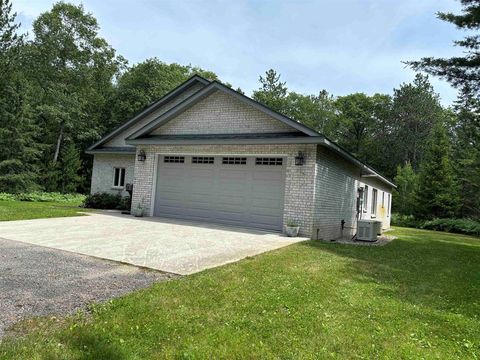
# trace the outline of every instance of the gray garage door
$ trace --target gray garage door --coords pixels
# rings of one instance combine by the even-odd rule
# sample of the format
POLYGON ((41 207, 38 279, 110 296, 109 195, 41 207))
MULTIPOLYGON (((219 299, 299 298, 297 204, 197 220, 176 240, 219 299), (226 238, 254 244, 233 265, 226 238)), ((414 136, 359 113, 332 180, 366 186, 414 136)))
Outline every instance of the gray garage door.
POLYGON ((210 156, 170 155, 160 155, 158 161, 154 212, 154 216, 169 217, 196 220, 275 230, 281 230, 283 221, 285 170, 285 159, 281 157, 210 156))

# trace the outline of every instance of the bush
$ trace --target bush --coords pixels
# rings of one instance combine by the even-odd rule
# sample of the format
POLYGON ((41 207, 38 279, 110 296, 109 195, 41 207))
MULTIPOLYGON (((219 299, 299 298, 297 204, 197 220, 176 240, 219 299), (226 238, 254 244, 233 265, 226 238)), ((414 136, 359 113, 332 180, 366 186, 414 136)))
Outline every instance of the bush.
POLYGON ((480 236, 480 222, 470 219, 456 219, 448 218, 428 220, 420 220, 411 215, 392 214, 391 223, 395 226, 409 227, 440 231, 448 232, 465 234, 469 235, 480 236))
POLYGON ((96 193, 92 195, 87 196, 84 201, 83 206, 87 208, 102 209, 110 209, 127 210, 129 206, 129 201, 130 203, 129 197, 123 197, 119 194, 112 194, 103 192, 105 193, 96 193))
POLYGON ((442 219, 437 219, 426 221, 422 224, 421 228, 425 229, 465 234, 480 236, 480 222, 474 220, 468 219, 453 219, 446 218, 442 219))
POLYGON ((418 228, 423 224, 423 220, 414 219, 416 218, 412 215, 404 215, 396 213, 393 213, 391 217, 391 224, 395 226, 408 227, 418 228))
POLYGON ((86 196, 81 194, 71 193, 73 194, 66 194, 55 192, 34 192, 30 193, 22 193, 16 194, 4 193, 0 193, 0 200, 13 201, 18 201, 41 202, 49 202, 72 203, 82 203, 86 196))

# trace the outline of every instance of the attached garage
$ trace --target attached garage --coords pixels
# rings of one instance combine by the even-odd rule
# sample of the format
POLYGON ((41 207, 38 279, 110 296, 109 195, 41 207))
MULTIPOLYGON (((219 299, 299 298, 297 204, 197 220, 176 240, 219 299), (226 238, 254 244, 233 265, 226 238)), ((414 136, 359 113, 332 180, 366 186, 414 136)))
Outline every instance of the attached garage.
POLYGON ((221 223, 242 226, 281 231, 283 222, 285 183, 285 159, 280 156, 265 156, 259 157, 238 155, 212 155, 158 154, 154 203, 154 216, 167 217, 221 223))
POLYGON ((300 235, 320 239, 350 238, 356 233, 356 218, 381 220, 384 228, 390 227, 391 192, 394 184, 315 130, 274 111, 221 83, 194 76, 90 147, 89 152, 95 155, 92 176, 92 192, 122 193, 124 189, 116 185, 116 173, 125 174, 125 180, 133 185, 132 208, 146 216, 192 220, 208 223, 217 223, 282 232, 284 224, 294 223, 300 226, 300 235), (373 201, 373 196, 362 195, 371 202, 359 212, 360 194, 377 193, 382 201, 373 201))

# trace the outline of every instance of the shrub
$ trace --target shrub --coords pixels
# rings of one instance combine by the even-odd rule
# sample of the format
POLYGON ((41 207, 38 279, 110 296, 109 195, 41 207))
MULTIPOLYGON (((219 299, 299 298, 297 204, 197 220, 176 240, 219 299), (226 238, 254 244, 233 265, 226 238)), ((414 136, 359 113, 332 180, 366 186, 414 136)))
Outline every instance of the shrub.
POLYGON ((407 227, 412 227, 417 228, 421 226, 423 222, 424 221, 416 219, 413 215, 404 215, 396 213, 393 213, 391 217, 391 221, 392 225, 396 226, 407 227))
POLYGON ((391 222, 393 226, 411 227, 432 230, 448 232, 465 234, 469 235, 480 236, 480 222, 470 219, 439 218, 431 220, 423 220, 417 219, 412 215, 392 214, 391 222))
POLYGON ((441 218, 433 220, 425 221, 421 226, 421 228, 426 229, 456 233, 466 234, 480 236, 480 222, 474 220, 468 219, 458 219, 441 218))
POLYGON ((16 194, 4 193, 0 193, 0 200, 15 201, 43 202, 49 202, 72 203, 82 203, 86 196, 82 194, 78 194, 74 193, 70 194, 66 194, 55 192, 34 192, 30 193, 22 193, 16 194))
POLYGON ((96 193, 92 195, 87 196, 84 201, 83 206, 87 208, 102 209, 113 209, 124 210, 128 209, 129 205, 129 197, 123 197, 119 194, 113 194, 102 192, 104 193, 96 193))

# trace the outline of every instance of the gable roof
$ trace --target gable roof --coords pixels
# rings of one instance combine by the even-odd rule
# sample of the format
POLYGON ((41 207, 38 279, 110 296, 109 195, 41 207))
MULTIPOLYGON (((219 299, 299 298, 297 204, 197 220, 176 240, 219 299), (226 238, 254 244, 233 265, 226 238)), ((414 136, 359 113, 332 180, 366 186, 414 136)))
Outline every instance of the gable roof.
POLYGON ((234 97, 238 100, 292 127, 308 136, 321 136, 321 134, 314 130, 284 115, 279 113, 256 101, 232 89, 217 81, 212 81, 209 85, 183 101, 171 109, 161 115, 128 137, 127 140, 134 140, 146 136, 151 132, 165 124, 210 95, 217 91, 220 91, 234 97))
POLYGON ((100 147, 100 146, 131 126, 137 123, 156 110, 195 84, 199 83, 206 86, 179 103, 137 131, 126 138, 127 144, 135 145, 144 144, 215 144, 278 144, 282 143, 299 144, 317 144, 328 148, 358 166, 369 174, 378 178, 383 182, 391 186, 397 186, 374 169, 363 162, 348 151, 318 132, 232 89, 217 81, 210 81, 198 75, 194 75, 188 80, 142 111, 133 118, 115 129, 90 147, 87 152, 135 153, 134 147, 100 147), (217 91, 221 91, 234 97, 240 101, 296 129, 297 133, 227 134, 199 135, 166 135, 147 136, 150 132, 158 128, 207 97, 217 91))
POLYGON ((126 129, 133 125, 137 123, 156 110, 192 86, 199 83, 206 86, 210 84, 210 81, 198 75, 193 75, 193 76, 169 92, 158 100, 151 104, 141 111, 130 120, 120 125, 88 148, 87 152, 91 151, 102 145, 107 142, 126 129))

